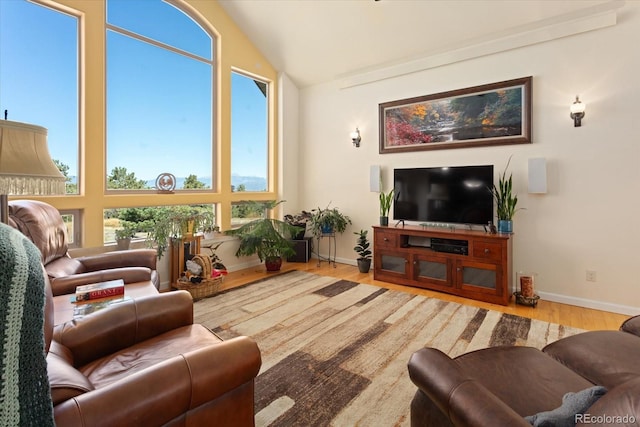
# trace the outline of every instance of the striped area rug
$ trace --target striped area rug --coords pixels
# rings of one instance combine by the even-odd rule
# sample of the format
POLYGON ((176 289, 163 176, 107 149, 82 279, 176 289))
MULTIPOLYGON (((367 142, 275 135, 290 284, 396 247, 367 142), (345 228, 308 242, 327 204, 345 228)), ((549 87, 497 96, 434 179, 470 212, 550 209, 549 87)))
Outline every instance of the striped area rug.
POLYGON ((255 339, 260 347, 263 363, 260 373, 256 380, 256 426, 396 426, 409 425, 409 406, 416 389, 408 377, 407 362, 414 351, 425 346, 436 347, 453 357, 475 349, 501 345, 526 345, 540 348, 562 337, 581 332, 577 329, 441 300, 299 271, 292 271, 225 292, 194 303, 195 321, 207 326, 225 339, 244 334, 255 339))

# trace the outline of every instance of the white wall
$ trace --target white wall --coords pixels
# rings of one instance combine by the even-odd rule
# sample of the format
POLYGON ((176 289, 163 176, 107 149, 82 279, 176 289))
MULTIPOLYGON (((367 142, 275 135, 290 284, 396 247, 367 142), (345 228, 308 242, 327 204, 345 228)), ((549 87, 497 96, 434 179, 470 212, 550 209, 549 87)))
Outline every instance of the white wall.
POLYGON ((338 240, 339 261, 353 262, 355 237, 352 232, 378 223, 378 194, 369 192, 369 167, 377 163, 383 167, 383 190, 391 189, 393 168, 489 164, 494 164, 497 176, 512 155, 511 167, 522 210, 516 214, 514 222, 514 269, 538 273, 536 287, 542 298, 630 314, 640 312, 639 250, 640 232, 637 222, 640 217, 640 78, 640 50, 636 44, 640 37, 640 2, 630 2, 618 13, 618 25, 586 33, 345 89, 336 81, 299 90, 299 106, 299 158, 296 163, 290 158, 283 162, 284 176, 290 176, 288 168, 298 168, 296 208, 310 209, 330 203, 349 215, 355 223, 338 240), (533 75, 533 144, 455 149, 382 155, 378 153, 378 103, 506 80, 533 75), (527 194, 527 160, 533 157, 546 157, 548 166, 548 193, 543 195, 527 194), (582 127, 574 128, 568 112, 576 94, 588 105, 582 127), (360 148, 353 148, 348 135, 358 125, 363 139, 360 148), (586 269, 597 271, 596 283, 586 281, 586 269))

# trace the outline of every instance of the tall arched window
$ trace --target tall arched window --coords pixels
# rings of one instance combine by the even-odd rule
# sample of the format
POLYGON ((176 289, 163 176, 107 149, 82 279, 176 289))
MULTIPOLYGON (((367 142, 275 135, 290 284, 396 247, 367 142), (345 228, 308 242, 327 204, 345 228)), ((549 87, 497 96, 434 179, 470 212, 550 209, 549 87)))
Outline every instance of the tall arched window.
POLYGON ((0 107, 3 119, 5 109, 9 120, 35 124, 48 129, 48 147, 51 155, 67 178, 67 194, 78 194, 79 160, 79 58, 78 17, 25 0, 0 1, 0 107))
POLYGON ((108 190, 136 190, 153 188, 156 177, 162 173, 170 173, 176 176, 176 190, 184 188, 184 179, 194 176, 208 188, 216 188, 213 179, 215 175, 213 128, 213 106, 214 58, 212 37, 190 17, 170 3, 158 0, 137 1, 119 0, 107 0, 106 119, 107 127, 106 150, 106 168, 108 176, 125 179, 107 179, 108 190), (126 183, 114 185, 114 181, 126 183))

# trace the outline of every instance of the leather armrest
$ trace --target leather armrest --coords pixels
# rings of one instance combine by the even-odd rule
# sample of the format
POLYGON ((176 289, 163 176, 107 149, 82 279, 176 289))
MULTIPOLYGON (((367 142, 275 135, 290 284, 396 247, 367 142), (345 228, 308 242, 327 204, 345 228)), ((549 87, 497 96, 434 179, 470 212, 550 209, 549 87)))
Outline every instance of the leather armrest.
POLYGON ((68 348, 72 352, 75 367, 79 367, 99 358, 131 346, 135 344, 180 327, 193 324, 193 304, 191 295, 186 291, 175 291, 156 295, 142 297, 116 304, 108 309, 99 311, 87 316, 58 325, 54 330, 53 339, 68 348))
POLYGON ((621 325, 620 330, 626 332, 633 334, 640 337, 640 315, 636 316, 635 316, 628 319, 621 325))
POLYGON ((146 267, 125 267, 77 274, 50 279, 53 295, 56 296, 75 293, 76 286, 118 279, 123 279, 125 284, 147 281, 151 281, 152 277, 151 270, 146 267))
POLYGON ((491 425, 530 426, 522 417, 488 390, 484 386, 465 375, 459 367, 457 362, 439 350, 432 348, 423 348, 412 355, 408 367, 411 380, 456 426, 474 426, 486 424, 487 420, 491 420, 491 425))
MULTIPOLYGON (((165 425, 176 419, 185 418, 187 413, 197 414, 203 405, 224 405, 225 399, 220 399, 228 393, 232 394, 239 388, 249 383, 251 392, 241 406, 243 412, 253 421, 253 380, 257 375, 261 365, 260 352, 255 342, 247 337, 239 337, 172 358, 164 362, 102 388, 82 394, 56 406, 54 410, 57 425, 72 426, 103 425, 165 425)), ((240 414, 235 414, 236 421, 242 419, 240 414)), ((233 399, 240 399, 240 395, 236 395, 233 399)))
POLYGON ((132 249, 134 250, 115 251, 94 255, 74 258, 84 265, 87 271, 93 271, 125 267, 146 267, 152 270, 156 270, 157 252, 153 249, 132 249))

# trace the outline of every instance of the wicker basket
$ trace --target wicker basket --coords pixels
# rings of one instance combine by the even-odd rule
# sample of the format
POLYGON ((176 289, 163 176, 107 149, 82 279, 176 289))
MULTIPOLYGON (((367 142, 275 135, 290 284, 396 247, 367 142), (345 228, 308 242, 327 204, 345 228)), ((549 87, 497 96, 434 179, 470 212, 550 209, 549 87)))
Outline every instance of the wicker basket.
POLYGON ((213 295, 219 291, 223 280, 222 275, 211 279, 212 268, 210 256, 205 255, 195 255, 191 260, 202 266, 202 271, 201 276, 204 279, 199 283, 193 283, 186 279, 180 278, 175 285, 176 288, 180 290, 185 290, 189 292, 194 300, 204 298, 213 295))

